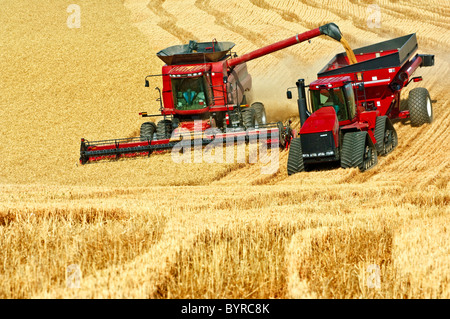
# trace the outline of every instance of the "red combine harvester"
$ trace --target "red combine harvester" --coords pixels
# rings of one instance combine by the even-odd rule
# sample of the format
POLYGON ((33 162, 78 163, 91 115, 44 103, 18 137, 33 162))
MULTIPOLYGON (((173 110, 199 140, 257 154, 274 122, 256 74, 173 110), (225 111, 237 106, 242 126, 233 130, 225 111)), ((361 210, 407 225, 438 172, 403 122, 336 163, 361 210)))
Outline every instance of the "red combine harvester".
MULTIPOLYGON (((305 32, 238 57, 230 51, 235 43, 215 41, 200 43, 191 40, 189 44, 172 46, 158 52, 157 55, 165 64, 162 68, 163 89, 156 88, 159 92, 160 114, 149 115, 145 112, 139 114, 144 117, 164 117, 158 123, 146 122, 141 125, 139 137, 96 141, 81 140, 80 159, 81 164, 107 159, 117 159, 125 157, 148 156, 153 152, 172 149, 182 139, 191 139, 191 145, 208 145, 212 140, 227 141, 245 138, 245 140, 256 139, 263 140, 266 136, 266 142, 287 148, 292 138, 291 126, 280 123, 267 123, 264 105, 258 101, 248 106, 246 95, 251 89, 252 79, 247 70, 246 62, 305 41, 321 35, 327 35, 339 41, 341 34, 338 27, 332 22, 318 28, 305 32), (190 134, 173 134, 176 129, 190 134)), ((149 87, 148 76, 145 82, 149 87)))
MULTIPOLYGON (((306 104, 305 84, 303 79, 297 80, 298 98, 298 105, 301 127, 299 136, 291 141, 287 166, 288 175, 303 171, 310 165, 323 162, 339 161, 342 168, 358 167, 362 172, 377 165, 377 156, 389 154, 397 145, 397 135, 391 120, 409 118, 413 127, 432 122, 433 116, 431 98, 426 88, 415 88, 410 91, 408 99, 408 110, 400 110, 400 91, 412 81, 417 82, 421 81, 422 77, 411 77, 417 68, 434 66, 434 55, 414 54, 418 47, 415 33, 354 50, 357 63, 350 64, 346 53, 337 54, 318 74, 318 79, 309 84, 309 108, 306 104)), ((287 97, 292 99, 292 93, 288 88, 287 97)))

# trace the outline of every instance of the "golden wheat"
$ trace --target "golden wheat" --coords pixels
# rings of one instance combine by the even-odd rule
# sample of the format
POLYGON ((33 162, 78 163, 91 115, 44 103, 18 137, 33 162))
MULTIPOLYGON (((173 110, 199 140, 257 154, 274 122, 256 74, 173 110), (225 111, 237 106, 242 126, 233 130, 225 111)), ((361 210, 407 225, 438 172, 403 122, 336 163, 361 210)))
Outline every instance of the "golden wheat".
MULTIPOLYGON (((104 3, 80 0, 81 29, 67 28, 67 3, 59 0, 24 3, 7 0, 2 7, 0 36, 6 49, 0 51, 2 74, 0 122, 2 160, 0 164, 0 298, 450 298, 449 174, 449 97, 445 81, 449 74, 449 26, 450 7, 436 1, 377 1, 382 11, 382 28, 367 28, 367 4, 347 0, 340 5, 315 1, 174 1, 127 0, 104 3), (99 139, 136 136, 141 122, 138 112, 158 113, 156 86, 161 86, 160 77, 151 78, 150 89, 144 87, 144 76, 161 72, 162 62, 154 55, 158 50, 193 39, 235 42, 238 55, 329 22, 336 22, 353 48, 417 31, 419 51, 436 55, 436 66, 416 71, 425 80, 419 84, 429 89, 433 102, 435 122, 415 129, 402 122, 394 123, 399 137, 399 147, 367 172, 330 166, 288 177, 286 170, 287 151, 279 152, 280 170, 262 175, 265 163, 248 164, 248 149, 245 163, 174 163, 170 153, 145 158, 80 166, 78 162, 80 138, 99 139), (67 266, 77 264, 82 274, 80 289, 67 288, 67 266), (370 288, 371 269, 379 270, 380 288, 370 288)), ((247 63, 254 80, 253 100, 265 102, 270 120, 293 120, 294 127, 299 128, 296 103, 285 99, 285 90, 301 78, 312 81, 322 66, 343 49, 338 42, 322 37, 247 63)), ((407 92, 417 84, 411 84, 402 95, 402 106, 406 106, 407 92)))

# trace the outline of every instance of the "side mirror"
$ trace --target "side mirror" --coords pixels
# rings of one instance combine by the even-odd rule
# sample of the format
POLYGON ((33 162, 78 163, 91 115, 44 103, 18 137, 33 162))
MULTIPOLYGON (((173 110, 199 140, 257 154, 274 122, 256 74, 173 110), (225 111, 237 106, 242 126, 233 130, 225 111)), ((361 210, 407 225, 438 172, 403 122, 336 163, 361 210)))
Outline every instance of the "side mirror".
POLYGON ((145 87, 149 87, 149 82, 146 78, 145 83, 145 87))
POLYGON ((286 93, 287 97, 287 99, 292 99, 292 92, 288 90, 286 93))

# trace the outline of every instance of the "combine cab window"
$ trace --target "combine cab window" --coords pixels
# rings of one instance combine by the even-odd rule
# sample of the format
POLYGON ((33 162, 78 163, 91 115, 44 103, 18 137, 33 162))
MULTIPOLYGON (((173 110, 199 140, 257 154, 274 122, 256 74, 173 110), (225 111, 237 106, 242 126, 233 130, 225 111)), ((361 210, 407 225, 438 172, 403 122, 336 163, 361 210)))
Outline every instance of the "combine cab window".
POLYGON ((211 104, 211 97, 209 87, 204 76, 200 77, 192 78, 185 77, 181 78, 172 78, 172 88, 173 90, 175 107, 180 110, 192 110, 201 109, 206 107, 211 104))
POLYGON ((346 103, 343 92, 343 88, 336 88, 326 89, 324 88, 319 90, 310 90, 311 99, 312 107, 312 111, 314 112, 323 107, 328 106, 332 106, 335 110, 337 114, 338 121, 343 121, 349 119, 346 103))

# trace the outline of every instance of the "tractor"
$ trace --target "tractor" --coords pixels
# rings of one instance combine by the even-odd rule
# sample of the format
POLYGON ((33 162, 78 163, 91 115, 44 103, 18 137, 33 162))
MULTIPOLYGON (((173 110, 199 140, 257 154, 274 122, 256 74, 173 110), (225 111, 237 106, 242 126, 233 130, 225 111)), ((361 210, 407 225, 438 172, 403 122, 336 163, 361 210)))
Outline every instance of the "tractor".
MULTIPOLYGON (((434 65, 434 55, 414 53, 419 49, 415 33, 360 48, 353 51, 357 63, 352 63, 344 52, 336 55, 318 74, 318 78, 307 86, 302 78, 295 83, 298 93, 297 101, 301 127, 298 136, 291 141, 287 165, 288 176, 303 171, 318 163, 339 162, 342 168, 358 168, 361 172, 376 166, 379 156, 384 156, 392 152, 398 144, 397 134, 393 124, 394 120, 409 119, 412 126, 419 126, 433 121, 433 113, 431 97, 426 88, 418 87, 410 90, 408 100, 408 109, 404 110, 400 108, 401 91, 412 82, 422 81, 422 76, 411 77, 419 67, 429 67, 434 65), (309 92, 309 103, 307 103, 306 86, 309 92)), ((292 99, 291 87, 287 89, 287 98, 292 99)))

